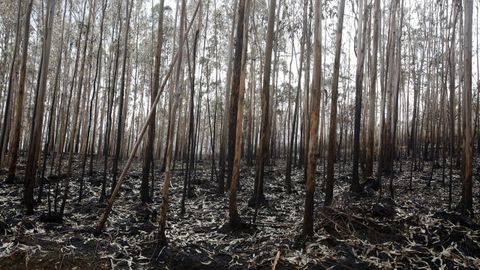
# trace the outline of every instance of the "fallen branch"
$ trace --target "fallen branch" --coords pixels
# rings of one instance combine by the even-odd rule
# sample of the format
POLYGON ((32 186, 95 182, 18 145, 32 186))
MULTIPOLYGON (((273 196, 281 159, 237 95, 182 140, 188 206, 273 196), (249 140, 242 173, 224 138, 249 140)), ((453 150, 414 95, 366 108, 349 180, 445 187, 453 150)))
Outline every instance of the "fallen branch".
POLYGON ((275 270, 281 254, 281 251, 279 250, 276 255, 272 266, 272 270, 275 270))

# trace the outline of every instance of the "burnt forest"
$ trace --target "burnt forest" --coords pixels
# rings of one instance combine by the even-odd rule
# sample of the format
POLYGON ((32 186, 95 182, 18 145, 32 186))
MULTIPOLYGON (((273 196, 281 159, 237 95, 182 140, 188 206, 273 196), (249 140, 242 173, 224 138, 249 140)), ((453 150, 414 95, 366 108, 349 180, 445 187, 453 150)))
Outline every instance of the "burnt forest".
POLYGON ((0 270, 72 269, 190 269, 275 270, 298 269, 480 269, 480 0, 43 0, 0 0, 0 270))

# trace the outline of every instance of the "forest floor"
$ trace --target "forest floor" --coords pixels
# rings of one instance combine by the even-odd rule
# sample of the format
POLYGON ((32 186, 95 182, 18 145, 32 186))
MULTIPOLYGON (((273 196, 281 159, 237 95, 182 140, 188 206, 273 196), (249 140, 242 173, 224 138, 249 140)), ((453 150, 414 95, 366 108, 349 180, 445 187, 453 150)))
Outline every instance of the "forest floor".
MULTIPOLYGON (((47 212, 46 199, 37 207, 34 215, 26 216, 21 201, 23 186, 20 181, 13 185, 0 183, 0 269, 270 269, 278 254, 277 269, 321 269, 333 267, 337 269, 374 269, 413 268, 480 269, 479 183, 478 175, 474 174, 474 199, 475 219, 448 210, 448 184, 442 185, 442 168, 436 168, 432 174, 430 163, 426 161, 424 171, 413 171, 412 184, 413 190, 409 190, 410 172, 409 162, 403 162, 403 173, 398 167, 393 180, 395 198, 389 199, 389 179, 384 179, 383 192, 371 192, 363 196, 354 196, 349 191, 349 167, 341 169, 335 185, 334 204, 332 208, 323 208, 323 174, 319 171, 316 180, 315 236, 299 242, 304 209, 303 170, 293 170, 294 192, 287 194, 284 188, 284 164, 280 162, 268 168, 265 189, 268 205, 260 208, 256 223, 244 231, 229 231, 225 225, 228 217, 228 195, 219 196, 215 192, 215 184, 210 179, 210 168, 207 162, 199 165, 194 178, 194 197, 186 199, 186 215, 180 216, 180 205, 183 183, 183 176, 178 165, 172 181, 166 234, 170 244, 165 248, 158 247, 155 240, 157 229, 157 214, 161 201, 162 173, 155 171, 155 195, 153 204, 143 205, 138 202, 141 170, 140 163, 135 165, 123 186, 103 234, 97 237, 91 233, 106 205, 98 202, 102 177, 101 170, 86 178, 85 195, 81 202, 77 202, 78 184, 76 180, 71 181, 71 197, 66 206, 66 214, 62 223, 43 222, 42 216, 47 212), (432 176, 431 185, 427 186, 429 176, 432 176)), ((251 197, 254 175, 254 167, 241 166, 241 189, 238 194, 239 212, 244 222, 251 223, 254 211, 247 203, 251 197)), ((453 198, 454 206, 459 201, 461 188, 458 171, 454 171, 453 198)))

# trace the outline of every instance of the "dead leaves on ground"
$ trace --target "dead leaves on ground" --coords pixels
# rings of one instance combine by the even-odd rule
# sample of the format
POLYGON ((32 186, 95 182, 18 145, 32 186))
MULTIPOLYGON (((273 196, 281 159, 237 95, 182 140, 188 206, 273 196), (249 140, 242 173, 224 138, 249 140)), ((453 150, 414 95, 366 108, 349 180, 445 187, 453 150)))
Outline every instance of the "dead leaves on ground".
MULTIPOLYGON (((316 267, 352 268, 356 269, 429 268, 449 269, 458 268, 470 269, 480 268, 480 238, 478 230, 478 219, 457 218, 453 212, 446 212, 448 186, 441 186, 440 171, 436 172, 429 188, 423 188, 425 181, 422 177, 413 177, 414 191, 408 191, 409 173, 397 173, 394 181, 396 198, 392 201, 377 193, 370 196, 352 197, 348 190, 348 175, 342 174, 335 183, 335 201, 332 208, 323 208, 322 173, 318 174, 316 194, 316 228, 314 236, 297 248, 294 241, 301 229, 304 199, 303 176, 301 170, 294 171, 293 180, 295 184, 292 194, 285 193, 283 163, 273 167, 267 172, 265 191, 268 206, 261 206, 254 228, 233 232, 222 229, 228 218, 228 196, 215 194, 215 184, 210 182, 210 169, 205 163, 199 166, 194 178, 195 197, 186 200, 187 214, 179 215, 181 192, 183 185, 182 172, 176 171, 172 184, 167 226, 168 248, 156 247, 157 212, 161 202, 160 190, 162 178, 161 172, 156 172, 155 199, 153 203, 146 205, 139 204, 139 193, 140 179, 136 176, 140 168, 136 168, 126 183, 110 217, 105 231, 100 237, 94 237, 90 230, 95 224, 105 204, 99 202, 101 174, 96 174, 86 180, 85 198, 81 204, 72 200, 67 203, 66 215, 62 224, 40 222, 41 215, 46 212, 45 204, 39 206, 34 216, 25 217, 21 201, 21 185, 2 185, 0 192, 0 231, 2 235, 0 250, 0 266, 12 260, 54 261, 53 266, 58 268, 58 262, 77 256, 84 259, 84 264, 97 267, 130 269, 164 267, 171 269, 218 269, 222 268, 239 269, 271 269, 276 256, 280 253, 276 269, 307 269, 316 267)), ((247 205, 251 198, 254 178, 254 169, 242 166, 239 195, 239 211, 244 222, 250 223, 254 210, 247 205)), ((459 197, 460 187, 457 181, 454 186, 454 199, 459 197)), ((79 188, 73 180, 72 194, 75 198, 79 188)), ((477 184, 473 194, 480 194, 477 184)), ((480 209, 477 201, 475 208, 480 209)))

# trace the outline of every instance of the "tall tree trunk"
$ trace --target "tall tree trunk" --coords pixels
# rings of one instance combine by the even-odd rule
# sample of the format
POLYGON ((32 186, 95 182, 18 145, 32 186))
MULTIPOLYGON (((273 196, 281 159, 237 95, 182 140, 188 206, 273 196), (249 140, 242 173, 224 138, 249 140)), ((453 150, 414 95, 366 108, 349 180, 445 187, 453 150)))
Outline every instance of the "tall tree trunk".
MULTIPOLYGON (((85 41, 84 46, 82 52, 83 57, 82 58, 80 70, 78 88, 76 98, 76 103, 74 109, 73 119, 72 126, 72 131, 70 135, 69 150, 69 157, 67 167, 67 179, 65 179, 64 193, 60 212, 63 215, 67 198, 69 194, 69 183, 72 176, 73 157, 75 149, 75 139, 77 132, 77 128, 80 133, 80 129, 77 127, 79 116, 80 110, 80 106, 82 95, 82 91, 85 69, 85 64, 87 56, 88 41, 89 37, 92 13, 93 13, 93 5, 92 0, 89 0, 89 13, 87 21, 87 30, 85 36, 85 41)), ((81 37, 79 40, 79 48, 81 47, 80 45, 81 37)), ((73 82, 72 84, 72 91, 73 89, 73 82)), ((84 14, 85 12, 85 6, 84 8, 84 14)), ((82 31, 82 29, 79 30, 82 31)), ((75 78, 75 72, 74 75, 75 78)), ((77 141, 78 144, 78 138, 77 141)), ((79 187, 82 188, 82 186, 79 187)))
POLYGON ((315 0, 314 47, 314 60, 313 83, 310 111, 309 112, 308 146, 306 172, 306 187, 305 208, 303 224, 303 233, 306 235, 313 236, 313 223, 315 179, 318 151, 318 121, 320 109, 322 69, 321 66, 321 18, 321 0, 315 0))
MULTIPOLYGON (((331 98, 332 96, 330 115, 329 140, 328 148, 327 171, 327 176, 325 196, 325 200, 324 204, 329 207, 332 203, 333 198, 334 176, 334 166, 336 158, 335 156, 336 152, 337 107, 338 93, 338 88, 340 68, 341 47, 342 43, 343 22, 345 5, 345 0, 342 0, 339 5, 337 29, 336 32, 336 42, 335 53, 334 68, 331 98)), ((377 3, 380 0, 376 0, 377 3)))
MULTIPOLYGON (((122 23, 120 19, 118 19, 119 25, 119 31, 118 40, 116 45, 113 73, 112 77, 109 77, 108 98, 106 106, 107 119, 104 133, 103 152, 104 158, 103 177, 101 193, 100 197, 100 201, 103 201, 106 197, 106 185, 107 175, 108 161, 110 153, 110 140, 112 128, 112 118, 114 97, 114 93, 116 86, 116 79, 118 70, 118 66, 120 49, 120 44, 122 28, 122 23), (110 80, 113 80, 112 85, 110 85, 110 80)), ((120 5, 118 7, 117 16, 120 16, 122 6, 120 1, 120 5)), ((112 44, 114 41, 114 33, 112 34, 112 44)), ((116 28, 116 24, 114 24, 113 32, 114 32, 116 28)))
POLYGON ((366 161, 365 176, 373 176, 373 165, 375 150, 374 151, 375 143, 375 110, 376 90, 377 68, 378 44, 380 28, 380 0, 375 0, 374 9, 374 23, 373 42, 372 40, 373 45, 371 53, 370 66, 370 86, 369 105, 368 130, 368 135, 367 150, 366 161))
POLYGON ((119 102, 117 123, 117 127, 116 142, 115 153, 113 161, 112 172, 113 173, 112 180, 112 192, 116 184, 118 171, 118 166, 122 144, 122 139, 124 131, 124 119, 123 117, 124 111, 126 76, 126 65, 128 57, 128 43, 129 37, 130 23, 131 11, 133 7, 131 2, 127 0, 126 5, 127 16, 126 21, 126 28, 124 40, 124 48, 122 68, 122 72, 120 82, 121 83, 120 88, 119 102))
MULTIPOLYGON (((165 163, 165 167, 164 180, 162 192, 162 203, 160 209, 159 229, 157 239, 159 244, 164 246, 168 243, 165 234, 168 204, 171 169, 171 163, 173 151, 173 142, 175 125, 171 124, 168 128, 167 153, 165 163)), ((180 78, 183 61, 182 62, 185 38, 187 35, 184 30, 185 29, 186 9, 186 0, 182 0, 182 3, 179 29, 180 33, 178 49, 178 60, 175 75, 175 94, 173 98, 174 103, 172 104, 169 122, 175 123, 177 107, 179 104, 181 96, 181 87, 180 78)))
POLYGON ((47 4, 47 14, 45 22, 44 40, 42 48, 42 60, 37 87, 34 111, 30 137, 30 142, 27 161, 24 184, 24 200, 27 210, 27 214, 33 214, 34 201, 33 194, 36 179, 37 165, 40 153, 43 121, 44 103, 47 84, 48 70, 49 65, 53 23, 55 12, 55 0, 49 0, 47 4))
POLYGON ((360 7, 359 9, 360 17, 358 21, 357 44, 357 48, 359 51, 357 55, 357 61, 355 81, 355 108, 354 131, 353 165, 353 172, 350 190, 357 193, 361 191, 361 187, 359 183, 359 167, 360 145, 360 131, 361 121, 362 99, 364 66, 366 37, 365 32, 366 34, 368 8, 366 5, 366 1, 362 0, 358 0, 360 7))
MULTIPOLYGON (((184 183, 181 201, 180 213, 185 215, 185 202, 187 194, 191 194, 190 183, 194 166, 195 151, 196 147, 195 143, 194 126, 195 125, 194 112, 195 80, 196 58, 198 38, 201 25, 201 17, 200 15, 199 24, 194 34, 192 58, 188 60, 188 65, 190 85, 190 96, 189 121, 187 145, 186 153, 187 153, 186 161, 187 161, 186 167, 186 171, 184 179, 184 183)), ((198 110, 196 114, 201 114, 198 110)))
MULTIPOLYGON (((72 177, 73 156, 75 149, 75 139, 77 136, 77 128, 80 134, 80 130, 77 127, 79 123, 78 119, 79 119, 81 99, 82 97, 82 91, 84 79, 85 68, 85 64, 87 56, 87 52, 90 29, 92 13, 93 11, 92 4, 93 6, 92 0, 89 0, 89 13, 87 23, 84 45, 82 52, 83 57, 81 62, 79 78, 78 87, 76 98, 76 102, 73 114, 72 131, 70 135, 69 152, 69 157, 67 167, 67 173, 68 177, 72 177)), ((79 30, 82 31, 82 29, 79 30)))
POLYGON ((232 170, 230 182, 229 207, 229 223, 230 227, 235 228, 241 226, 241 220, 237 208, 237 187, 239 176, 240 149, 242 132, 243 108, 243 95, 244 77, 242 77, 242 65, 247 54, 244 55, 244 50, 247 42, 246 33, 248 29, 245 24, 248 20, 248 9, 245 7, 250 4, 250 0, 239 0, 237 19, 238 17, 236 32, 234 61, 233 64, 232 84, 230 100, 230 105, 229 142, 229 155, 233 154, 234 158, 232 165, 232 170), (234 152, 230 152, 230 150, 234 150, 234 152))
MULTIPOLYGON (((231 94, 230 92, 232 81, 232 61, 234 46, 235 29, 236 21, 238 20, 237 13, 235 12, 236 15, 233 17, 232 22, 231 33, 229 41, 229 54, 226 82, 226 91, 224 115, 224 119, 222 127, 221 135, 221 139, 219 152, 219 175, 218 180, 217 193, 223 194, 225 190, 225 180, 226 160, 225 160, 229 150, 227 144, 227 140, 229 137, 229 129, 228 129, 230 121, 229 118, 231 110, 231 102, 230 98, 231 94)), ((235 0, 234 9, 235 11, 238 5, 238 0, 235 0)), ((228 181, 226 188, 230 187, 228 181)))
POLYGON ((22 57, 22 60, 20 69, 19 86, 16 104, 15 113, 14 133, 12 146, 11 149, 11 158, 8 171, 7 178, 7 182, 12 183, 15 177, 16 170, 16 166, 18 159, 19 150, 22 127, 22 121, 24 110, 24 102, 25 90, 26 74, 28 54, 28 49, 30 33, 30 19, 32 10, 33 0, 30 0, 27 5, 27 6, 23 30, 22 57))
MULTIPOLYGON (((85 147, 82 152, 82 158, 81 173, 79 195, 79 202, 82 198, 83 194, 83 188, 85 171, 87 154, 89 150, 89 145, 91 128, 92 120, 92 114, 96 114, 93 109, 94 101, 97 102, 101 78, 102 64, 102 53, 104 22, 105 12, 107 5, 108 0, 104 0, 102 6, 102 13, 101 18, 100 29, 99 44, 96 57, 96 69, 93 82, 93 90, 89 106, 88 124, 86 132, 86 138, 85 147)), ((94 135, 92 140, 91 157, 91 163, 92 161, 93 155, 94 135)))
POLYGON ((462 190, 462 196, 460 204, 460 208, 464 208, 470 212, 470 215, 473 215, 472 184, 472 114, 471 116, 472 110, 472 24, 473 0, 465 0, 464 5, 464 70, 465 79, 464 77, 463 101, 464 119, 465 124, 464 135, 464 176, 462 190))
MULTIPOLYGON (((307 18, 308 0, 305 0, 303 10, 303 19, 302 34, 301 43, 299 64, 298 73, 298 82, 295 100, 293 119, 292 127, 289 146, 287 155, 286 182, 287 193, 291 193, 291 180, 292 160, 293 148, 297 145, 296 141, 297 136, 298 124, 299 100, 301 88, 301 82, 303 65, 304 57, 305 45, 305 41, 307 34, 307 18)), ((296 151, 295 151, 293 159, 296 160, 296 151)))
POLYGON ((7 132, 10 115, 10 108, 13 89, 14 85, 16 85, 17 60, 17 57, 20 44, 21 23, 22 5, 22 1, 18 1, 18 8, 16 24, 16 31, 12 59, 10 68, 8 86, 7 91, 7 95, 4 108, 2 126, 0 138, 0 166, 4 165, 3 164, 3 159, 6 152, 7 144, 7 132))
MULTIPOLYGON (((120 175, 117 183, 108 202, 108 204, 95 229, 95 234, 100 234, 104 227, 112 208, 121 186, 125 180, 126 174, 130 168, 137 151, 147 130, 149 122, 153 117, 153 110, 150 110, 146 117, 145 122, 139 134, 127 161, 120 175)), ((166 240, 164 232, 165 232, 166 220, 166 215, 168 199, 168 190, 170 178, 170 169, 165 172, 165 177, 163 189, 163 194, 160 218, 159 234, 158 236, 161 244, 162 240, 166 240)), ((153 102, 152 107, 157 105, 168 81, 175 67, 178 69, 177 61, 181 60, 181 50, 179 50, 173 57, 159 91, 153 102)), ((199 5, 198 4, 192 16, 190 23, 183 36, 187 36, 198 10, 199 5)), ((172 153, 170 150, 167 156, 171 159, 172 153)), ((179 99, 180 93, 174 97, 179 99)), ((180 39, 180 43, 183 44, 184 40, 180 39)), ((166 143, 173 144, 173 140, 166 143)), ((176 103, 171 105, 177 105, 176 103)), ((176 106, 172 106, 174 109, 176 106)), ((169 137, 173 139, 173 136, 169 137)), ((169 166, 165 168, 171 168, 169 166)), ((175 81, 177 81, 176 77, 175 81)))
MULTIPOLYGON (((269 113, 270 103, 270 85, 271 71, 272 53, 274 36, 275 16, 275 10, 276 0, 270 0, 266 42, 265 61, 263 73, 262 100, 262 115, 260 135, 260 143, 257 150, 255 179, 253 199, 256 211, 259 203, 264 205, 266 202, 265 196, 263 191, 264 183, 265 163, 267 159, 268 149, 268 145, 270 137, 270 117, 269 113)), ((256 213, 254 215, 253 222, 255 222, 256 213)))
MULTIPOLYGON (((143 168, 142 171, 142 179, 140 193, 142 202, 150 202, 152 198, 150 198, 149 193, 149 182, 150 168, 153 161, 153 154, 155 135, 155 127, 156 109, 155 107, 151 107, 151 110, 153 110, 153 117, 149 124, 148 132, 147 137, 147 141, 145 147, 143 168)), ((161 59, 161 55, 163 40, 163 32, 164 0, 160 0, 160 7, 157 30, 157 39, 154 64, 153 77, 153 83, 151 93, 151 106, 152 106, 155 98, 158 92, 159 87, 159 83, 161 59)))
MULTIPOLYGON (((53 129, 54 121, 53 121, 56 108, 56 102, 57 94, 59 86, 59 77, 61 72, 62 52, 63 48, 64 30, 65 18, 67 7, 67 0, 65 3, 62 19, 62 28, 61 33, 59 55, 57 60, 55 78, 54 82, 51 105, 49 114, 46 138, 43 151, 43 162, 40 179, 40 185, 38 195, 38 203, 40 203, 42 198, 46 167, 47 165, 47 159, 49 148, 51 141, 54 136, 54 131, 53 129)), ((50 180, 48 186, 48 202, 49 206, 48 208, 49 214, 51 210, 50 191, 50 180)))
POLYGON ((385 50, 385 56, 384 65, 382 68, 383 72, 381 116, 381 146, 377 174, 381 189, 381 177, 384 172, 390 175, 393 164, 392 157, 389 151, 392 143, 391 138, 392 92, 392 82, 394 77, 393 75, 395 50, 395 46, 396 18, 397 0, 392 0, 391 2, 389 27, 388 38, 385 50), (387 109, 387 115, 384 114, 387 109))

